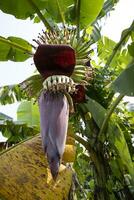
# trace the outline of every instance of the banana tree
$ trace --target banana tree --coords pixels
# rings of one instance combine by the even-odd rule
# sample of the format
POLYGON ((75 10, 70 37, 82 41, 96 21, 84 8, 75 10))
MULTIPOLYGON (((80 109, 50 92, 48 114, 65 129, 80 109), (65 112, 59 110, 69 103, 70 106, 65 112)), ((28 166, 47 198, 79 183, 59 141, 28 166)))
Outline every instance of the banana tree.
MULTIPOLYGON (((134 84, 133 74, 134 76, 133 43, 134 23, 127 29, 123 31, 120 41, 117 44, 106 37, 102 38, 100 31, 100 20, 108 14, 113 8, 117 1, 89 0, 68 0, 44 1, 24 0, 20 2, 6 0, 0 3, 0 8, 3 12, 14 15, 16 18, 23 19, 29 18, 37 22, 43 21, 44 29, 34 41, 35 44, 31 44, 23 39, 11 36, 7 38, 0 37, 0 60, 5 61, 9 60, 23 62, 32 56, 38 72, 18 85, 6 86, 1 88, 1 100, 2 104, 11 103, 15 100, 33 99, 39 102, 41 125, 42 140, 44 152, 46 153, 50 169, 54 180, 57 178, 60 164, 64 150, 67 133, 67 128, 69 133, 77 142, 77 155, 76 160, 73 166, 78 176, 74 179, 75 191, 73 194, 73 199, 95 199, 100 200, 107 199, 133 199, 134 189, 134 173, 132 144, 131 135, 133 129, 129 127, 125 127, 126 123, 125 115, 119 106, 119 104, 125 95, 133 96, 134 92, 133 86, 134 84), (98 61, 94 60, 94 43, 97 47, 97 53, 98 61), (132 43, 126 46, 130 38, 132 43)), ((128 125, 132 124, 129 118, 128 125)))

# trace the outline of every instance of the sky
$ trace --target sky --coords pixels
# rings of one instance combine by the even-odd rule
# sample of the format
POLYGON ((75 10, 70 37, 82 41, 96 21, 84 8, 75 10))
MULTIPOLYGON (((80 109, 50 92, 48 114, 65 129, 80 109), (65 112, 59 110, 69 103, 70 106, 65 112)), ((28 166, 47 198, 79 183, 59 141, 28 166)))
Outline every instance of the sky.
MULTIPOLYGON (((130 26, 130 25, 134 19, 134 0, 120 0, 116 7, 114 11, 112 11, 110 16, 106 21, 102 31, 103 35, 107 36, 113 40, 117 42, 119 41, 122 30, 130 26)), ((43 27, 42 23, 37 24, 33 24, 33 22, 29 20, 19 20, 14 17, 14 16, 3 13, 0 10, 0 35, 6 37, 11 36, 15 36, 20 37, 27 40, 28 41, 33 44, 33 43, 32 39, 37 38, 38 33, 42 31, 43 27)), ((7 61, 9 62, 0 62, 0 86, 18 83, 24 80, 28 77, 34 72, 35 68, 33 64, 33 59, 29 59, 25 62, 20 62, 22 63, 7 61)), ((16 104, 4 106, 0 106, 0 112, 2 112, 12 117, 16 120, 16 111, 19 104, 20 103, 16 103, 16 104)), ((0 138, 1 140, 1 135, 0 138)))
POLYGON ((111 12, 111 16, 107 19, 106 23, 103 29, 103 34, 107 36, 117 42, 119 41, 121 32, 125 29, 128 28, 134 19, 134 0, 119 0, 119 2, 116 6, 115 10, 111 12))

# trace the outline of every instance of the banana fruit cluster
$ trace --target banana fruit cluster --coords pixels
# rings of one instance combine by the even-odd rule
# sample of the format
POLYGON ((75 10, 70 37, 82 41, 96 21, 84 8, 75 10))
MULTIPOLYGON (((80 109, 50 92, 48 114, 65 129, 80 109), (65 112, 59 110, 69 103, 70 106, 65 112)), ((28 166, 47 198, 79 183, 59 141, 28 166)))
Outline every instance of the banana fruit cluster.
POLYGON ((55 92, 59 91, 63 92, 74 93, 76 89, 75 89, 77 84, 87 85, 88 83, 86 79, 85 78, 85 77, 87 70, 85 66, 81 65, 77 65, 76 64, 75 69, 71 77, 66 76, 62 75, 56 75, 50 76, 43 82, 43 86, 44 90, 49 91, 55 92))
POLYGON ((58 91, 71 93, 75 92, 75 85, 76 85, 73 80, 69 77, 61 75, 54 75, 52 76, 51 76, 44 80, 46 81, 43 82, 43 86, 44 90, 49 91, 56 92, 58 91))
POLYGON ((82 84, 83 86, 84 83, 87 84, 87 82, 85 78, 86 77, 86 73, 87 69, 86 71, 86 66, 82 65, 76 65, 73 73, 71 77, 74 81, 75 82, 78 84, 82 84))

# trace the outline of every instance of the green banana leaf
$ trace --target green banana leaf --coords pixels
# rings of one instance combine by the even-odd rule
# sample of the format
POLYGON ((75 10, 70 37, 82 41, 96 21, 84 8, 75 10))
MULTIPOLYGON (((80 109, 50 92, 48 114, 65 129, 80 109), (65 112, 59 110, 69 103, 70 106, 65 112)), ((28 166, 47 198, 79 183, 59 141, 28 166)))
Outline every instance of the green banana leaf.
POLYGON ((17 62, 22 62, 26 60, 31 57, 32 51, 32 46, 25 40, 21 38, 11 36, 7 38, 1 37, 0 35, 0 61, 7 61, 9 60, 17 62))
POLYGON ((115 5, 120 1, 118 0, 106 0, 104 3, 103 7, 99 15, 98 14, 98 19, 100 19, 106 15, 112 10, 114 10, 115 5))
POLYGON ((19 105, 19 106, 17 110, 17 120, 22 123, 26 123, 28 126, 35 127, 39 130, 40 123, 40 119, 38 105, 36 104, 32 101, 25 101, 23 102, 19 105))
POLYGON ((47 1, 47 4, 46 9, 48 12, 56 22, 61 22, 65 20, 65 14, 67 11, 68 7, 72 5, 74 2, 74 0, 51 0, 47 1))
MULTIPOLYGON (((5 13, 14 15, 16 18, 23 19, 27 19, 28 17, 33 18, 35 13, 37 13, 39 17, 39 12, 42 11, 44 12, 44 9, 51 15, 53 20, 57 22, 65 22, 66 18, 65 15, 67 15, 66 13, 70 11, 70 7, 73 7, 73 11, 75 18, 75 24, 78 20, 81 28, 84 28, 91 24, 96 18, 101 10, 104 2, 104 0, 95 0, 97 1, 91 0, 78 0, 74 2, 74 0, 37 0, 39 1, 31 0, 21 0, 23 1, 15 0, 11 0, 13 1, 7 0, 5 0, 0 2, 0 9, 5 13), (79 4, 80 6, 77 5, 79 4)), ((70 15, 71 19, 73 17, 70 15)))
POLYGON ((26 99, 27 97, 24 90, 22 90, 18 84, 14 85, 9 85, 1 87, 0 88, 0 104, 4 105, 9 104, 15 103, 16 101, 20 101, 26 99))
POLYGON ((105 0, 95 0, 97 1, 91 0, 81 0, 80 3, 80 24, 81 28, 84 28, 90 25, 96 18, 100 12, 102 8, 104 1, 105 0))
MULTIPOLYGON (((110 144, 117 154, 116 159, 116 160, 120 162, 118 164, 121 169, 122 172, 124 172, 124 174, 128 172, 131 176, 132 180, 131 181, 133 185, 134 183, 133 184, 134 176, 134 168, 129 151, 124 135, 122 131, 117 122, 117 119, 115 119, 114 120, 113 115, 109 121, 107 132, 106 134, 109 142, 110 144)), ((106 110, 97 102, 96 101, 89 98, 87 103, 84 104, 80 106, 84 113, 89 112, 93 115, 92 116, 99 128, 101 128, 103 122, 106 114, 106 110)), ((105 137, 105 135, 102 136, 105 137)), ((116 164, 117 166, 117 163, 116 164)))
POLYGON ((88 97, 88 99, 87 103, 81 104, 80 106, 84 113, 90 112, 95 121, 99 128, 100 127, 101 127, 103 121, 105 116, 106 112, 105 108, 100 105, 99 103, 92 99, 88 97))
POLYGON ((4 12, 8 14, 14 15, 16 18, 23 19, 27 19, 28 17, 32 18, 36 12, 31 5, 31 3, 29 2, 34 2, 37 6, 38 8, 42 10, 44 9, 46 4, 46 0, 37 0, 39 1, 33 0, 32 1, 30 0, 11 0, 13 1, 9 0, 3 0, 5 1, 0 1, 0 9, 4 12))
POLYGON ((129 151, 124 135, 121 129, 114 119, 112 117, 112 123, 110 120, 110 126, 109 124, 107 132, 108 134, 109 140, 111 144, 116 150, 118 153, 119 157, 117 158, 119 162, 119 166, 122 171, 127 174, 127 173, 130 174, 131 178, 130 182, 131 182, 132 185, 134 185, 134 167, 129 151))
POLYGON ((130 96, 134 96, 134 62, 130 64, 117 78, 111 85, 111 88, 116 92, 118 92, 124 95, 130 96))
POLYGON ((128 51, 131 56, 134 57, 134 42, 133 42, 129 45, 128 46, 128 51))

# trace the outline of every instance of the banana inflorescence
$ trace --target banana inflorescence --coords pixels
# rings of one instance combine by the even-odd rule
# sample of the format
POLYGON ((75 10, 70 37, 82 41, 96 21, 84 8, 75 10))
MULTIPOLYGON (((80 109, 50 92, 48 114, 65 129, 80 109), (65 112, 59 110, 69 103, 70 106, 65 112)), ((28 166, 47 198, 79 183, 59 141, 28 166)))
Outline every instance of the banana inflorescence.
POLYGON ((46 79, 45 80, 43 83, 43 87, 45 91, 47 91, 58 92, 58 91, 71 93, 75 92, 75 85, 76 85, 72 79, 70 77, 58 75, 54 75, 56 76, 51 76, 46 79))
POLYGON ((73 112, 73 103, 80 103, 85 101, 85 88, 91 78, 92 71, 90 65, 90 64, 86 66, 84 63, 90 63, 88 55, 90 50, 90 46, 84 39, 84 35, 78 42, 75 36, 75 30, 71 31, 65 28, 62 32, 43 31, 43 35, 39 34, 38 40, 33 40, 40 46, 38 46, 34 55, 34 62, 38 70, 42 77, 43 81, 43 89, 40 96, 39 100, 41 127, 42 142, 44 150, 47 156, 48 161, 51 172, 54 179, 57 177, 61 160, 64 152, 66 138, 67 132, 69 115, 69 111, 73 112))

